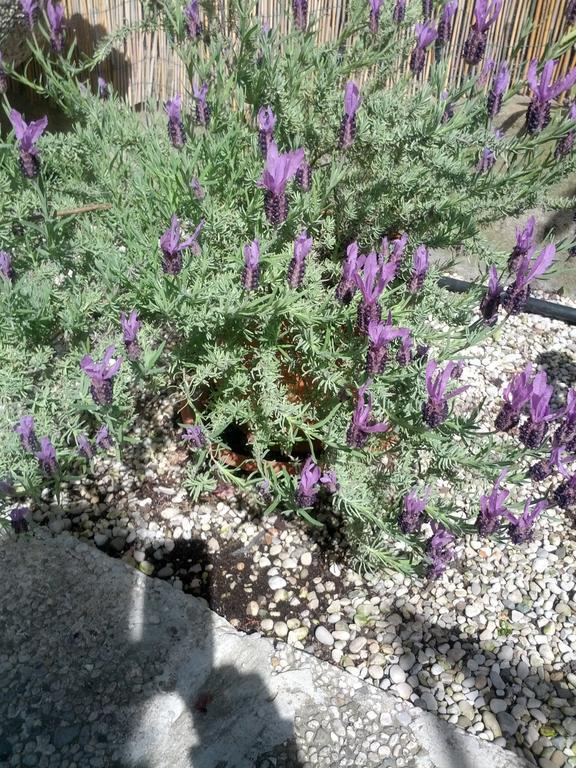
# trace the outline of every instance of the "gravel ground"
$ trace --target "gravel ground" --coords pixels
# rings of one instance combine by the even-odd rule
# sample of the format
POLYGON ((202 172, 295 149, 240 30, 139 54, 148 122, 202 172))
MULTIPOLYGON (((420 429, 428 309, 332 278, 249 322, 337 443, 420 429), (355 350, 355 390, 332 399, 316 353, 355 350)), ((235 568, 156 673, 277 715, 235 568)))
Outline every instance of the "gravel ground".
MULTIPOLYGON (((59 506, 46 492, 44 503, 32 513, 36 522, 47 523, 54 534, 67 530, 134 565, 146 574, 172 581, 175 587, 206 597, 213 608, 238 628, 280 638, 342 666, 354 674, 484 738, 517 751, 542 768, 576 765, 576 542, 568 519, 555 509, 538 522, 535 541, 521 547, 472 538, 459 545, 459 562, 432 586, 398 574, 361 576, 349 568, 336 530, 319 537, 301 521, 272 516, 263 520, 227 487, 220 487, 210 502, 191 504, 182 488, 186 452, 178 442, 172 421, 175 404, 167 399, 148 408, 135 432, 137 448, 127 450, 123 464, 102 457, 94 462, 94 476, 65 489, 59 506)), ((504 382, 529 360, 546 369, 559 391, 576 383, 576 328, 543 318, 525 315, 508 320, 498 338, 471 350, 462 379, 473 386, 464 396, 471 404, 485 394, 487 424, 493 419, 504 382)))

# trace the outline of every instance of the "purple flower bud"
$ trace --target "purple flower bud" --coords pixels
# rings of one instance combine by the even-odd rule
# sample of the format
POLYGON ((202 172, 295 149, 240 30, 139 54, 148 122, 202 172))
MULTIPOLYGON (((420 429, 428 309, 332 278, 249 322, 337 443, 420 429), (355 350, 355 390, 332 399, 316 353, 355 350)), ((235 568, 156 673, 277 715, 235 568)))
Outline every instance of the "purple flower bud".
POLYGON ((504 469, 500 474, 493 486, 490 495, 482 495, 480 498, 480 511, 475 523, 478 533, 482 536, 487 536, 493 534, 497 529, 500 517, 505 517, 509 514, 505 504, 510 492, 499 487, 509 471, 504 469))
POLYGON ((509 87, 510 81, 510 72, 507 64, 504 60, 494 78, 491 89, 487 98, 487 110, 489 119, 494 119, 499 113, 501 109, 503 97, 509 87))
POLYGON ((24 533, 28 531, 29 526, 26 518, 28 517, 30 511, 28 507, 15 507, 10 512, 10 519, 13 530, 17 534, 24 533))
MULTIPOLYGON (((576 135, 575 130, 570 130, 566 135, 559 139, 555 148, 554 156, 556 160, 561 160, 570 155, 573 149, 576 135)), ((576 103, 573 103, 570 108, 568 117, 572 121, 576 121, 576 103)))
POLYGON ((529 401, 532 390, 532 364, 528 363, 524 369, 513 377, 503 391, 504 403, 495 421, 496 430, 508 432, 519 422, 521 412, 529 401))
POLYGON ((569 25, 574 25, 576 22, 576 0, 568 0, 565 13, 566 23, 569 25))
POLYGON ((106 425, 102 425, 98 430, 96 434, 95 441, 97 448, 106 451, 110 450, 113 446, 112 438, 106 425))
POLYGON ((547 431, 549 421, 556 418, 557 414, 550 411, 550 403, 553 393, 553 387, 547 383, 547 374, 542 370, 533 379, 529 401, 529 417, 521 426, 519 432, 520 439, 526 447, 534 449, 539 448, 543 441, 547 431))
POLYGON ((430 560, 426 575, 428 579, 434 580, 440 577, 444 572, 449 564, 454 558, 455 554, 452 548, 456 536, 435 521, 432 521, 433 536, 428 541, 426 547, 426 554, 430 560))
POLYGON ((410 69, 415 76, 420 75, 424 67, 426 55, 426 50, 439 35, 433 24, 428 22, 423 24, 418 23, 415 27, 416 31, 417 39, 416 45, 410 57, 410 69))
POLYGON ((432 0, 422 0, 422 13, 423 17, 427 20, 432 17, 432 13, 433 5, 432 0))
POLYGON ((429 267, 429 257, 427 249, 424 245, 419 245, 416 250, 413 257, 413 266, 412 273, 408 289, 410 293, 415 294, 421 290, 429 267))
POLYGON ((195 40, 201 37, 203 28, 200 18, 200 9, 198 0, 192 0, 184 7, 184 15, 186 26, 187 37, 192 40, 195 40))
POLYGON ((38 13, 38 4, 37 0, 20 0, 20 4, 24 13, 26 14, 29 27, 32 28, 36 20, 38 13))
POLYGON ((96 363, 90 355, 85 355, 80 362, 80 367, 91 380, 90 392, 96 405, 108 405, 112 404, 113 398, 113 379, 117 374, 120 369, 122 362, 122 357, 114 360, 115 350, 115 346, 109 346, 105 351, 102 361, 96 363))
POLYGON ((186 426, 184 434, 182 436, 182 440, 186 441, 197 449, 201 449, 206 448, 208 444, 202 428, 199 424, 192 426, 186 426))
POLYGON ((500 304, 501 295, 503 290, 499 280, 496 266, 492 265, 489 270, 489 279, 488 288, 480 304, 480 312, 486 325, 492 326, 498 321, 498 311, 500 304))
POLYGON ((392 316, 390 312, 387 321, 385 324, 376 320, 371 320, 368 326, 368 330, 369 346, 367 356, 366 368, 368 377, 383 372, 388 358, 388 349, 392 340, 409 335, 408 329, 394 327, 392 323, 392 316))
POLYGON ((556 504, 561 508, 565 510, 571 510, 576 507, 576 474, 574 474, 559 485, 553 492, 553 497, 556 504))
POLYGON ((568 392, 566 398, 566 405, 562 412, 562 420, 554 434, 554 439, 557 444, 570 444, 576 437, 576 390, 571 388, 568 392))
POLYGON ((129 359, 135 361, 141 356, 141 350, 138 341, 138 333, 142 325, 138 318, 136 310, 132 310, 128 317, 122 311, 120 318, 125 348, 129 359))
POLYGON ((337 493, 340 487, 336 474, 334 470, 327 470, 320 478, 320 482, 326 489, 329 493, 333 494, 337 493))
POLYGON ((531 291, 530 283, 545 273, 552 263, 555 257, 555 244, 548 244, 532 262, 532 257, 534 252, 533 248, 520 259, 516 272, 516 278, 503 295, 501 301, 502 305, 509 314, 518 314, 522 311, 531 291))
POLYGON ((49 437, 44 436, 40 438, 40 448, 35 454, 35 455, 39 462, 41 470, 48 475, 56 475, 58 468, 55 449, 49 437))
POLYGON ((336 297, 338 301, 345 305, 349 304, 357 289, 357 284, 355 278, 355 274, 357 269, 359 256, 358 251, 358 245, 356 241, 347 246, 347 256, 343 264, 341 279, 336 289, 336 297))
POLYGON ((523 230, 516 228, 516 243, 507 263, 508 271, 511 273, 517 270, 522 257, 529 253, 535 242, 534 238, 536 221, 533 215, 528 220, 523 230))
POLYGON ((304 159, 300 165, 296 174, 295 180, 300 189, 305 192, 311 190, 311 180, 312 174, 311 169, 308 163, 304 159))
POLYGON ((198 178, 197 177, 193 177, 190 182, 190 186, 192 189, 197 200, 201 200, 205 198, 205 192, 198 178))
POLYGON ((8 86, 8 77, 4 67, 3 60, 3 56, 1 51, 0 54, 0 95, 6 93, 8 86))
POLYGON ((8 478, 2 479, 0 477, 0 497, 7 497, 15 495, 15 489, 12 483, 8 478))
POLYGON ((106 80, 102 77, 98 75, 97 82, 97 94, 100 99, 105 100, 109 98, 110 92, 109 85, 106 80))
POLYGON ((539 82, 537 76, 538 63, 533 59, 530 64, 527 76, 528 84, 532 92, 532 98, 526 114, 526 129, 531 134, 537 134, 548 125, 551 119, 551 101, 558 98, 562 93, 569 90, 576 82, 576 68, 571 69, 565 77, 552 84, 551 80, 556 64, 556 60, 549 60, 544 64, 539 82))
POLYGON ((195 80, 193 83, 193 94, 196 101, 196 122, 202 126, 207 127, 210 121, 211 113, 211 109, 206 100, 208 89, 208 84, 203 82, 200 88, 195 80))
POLYGON ((193 253, 199 253, 198 237, 205 224, 204 218, 202 219, 191 236, 180 243, 181 230, 180 223, 176 215, 172 215, 171 224, 161 237, 159 243, 163 255, 162 264, 162 268, 165 274, 175 275, 179 274, 182 268, 182 251, 188 248, 192 249, 193 253))
POLYGON ((22 416, 18 424, 12 430, 19 435, 22 447, 27 453, 34 453, 38 448, 38 440, 35 431, 35 426, 33 416, 22 416))
POLYGON ((396 358, 399 365, 404 366, 408 365, 412 359, 413 340, 408 332, 401 337, 399 350, 398 350, 396 358))
POLYGON ((267 153, 265 169, 257 185, 265 189, 265 210, 267 218, 273 226, 279 226, 287 217, 288 208, 285 193, 287 183, 296 173, 304 157, 304 148, 283 154, 279 153, 275 143, 271 142, 267 153))
POLYGON ((399 518, 398 524, 401 531, 406 534, 414 534, 419 532, 423 521, 424 514, 430 495, 430 489, 427 485, 423 490, 423 494, 421 498, 417 495, 418 489, 414 488, 403 498, 403 510, 399 518))
POLYGON ((448 400, 453 398, 467 389, 467 386, 462 386, 455 389, 448 393, 446 393, 447 386, 454 373, 457 363, 453 362, 449 362, 443 371, 438 370, 438 363, 434 360, 430 360, 427 365, 425 375, 428 398, 427 402, 422 405, 422 414, 424 422, 432 428, 438 427, 445 421, 448 415, 448 400))
POLYGON ((46 11, 50 29, 50 36, 52 49, 57 53, 61 53, 64 45, 64 31, 63 27, 64 13, 64 7, 59 3, 54 3, 53 0, 47 0, 46 5, 46 11))
POLYGON ((379 260, 375 251, 371 251, 362 261, 362 274, 358 269, 354 274, 355 281, 362 294, 362 300, 358 307, 358 327, 363 333, 367 333, 370 322, 374 320, 379 321, 381 317, 381 310, 378 300, 386 286, 393 278, 397 268, 394 262, 383 264, 379 260))
POLYGON ((264 503, 269 504, 272 500, 271 485, 269 480, 265 479, 260 483, 256 487, 258 494, 264 503))
POLYGON ((339 135, 339 149, 348 149, 352 144, 356 136, 356 114, 361 100, 358 86, 352 81, 348 81, 345 88, 344 109, 344 115, 341 123, 339 135))
POLYGON ((296 493, 296 504, 302 508, 313 506, 317 498, 319 488, 319 484, 321 476, 321 471, 310 456, 306 461, 303 467, 299 480, 298 487, 296 493))
POLYGON ((271 108, 272 107, 262 107, 259 111, 257 117, 259 128, 259 145, 263 156, 267 157, 268 149, 273 140, 273 133, 276 122, 276 118, 271 108))
POLYGON ((370 8, 370 12, 369 27, 372 34, 377 34, 378 30, 380 10, 385 0, 369 0, 370 8))
POLYGON ((447 44, 451 41, 453 28, 453 19, 456 13, 458 6, 458 0, 451 0, 444 5, 438 27, 438 42, 441 47, 447 44))
POLYGON ((94 453, 93 449, 88 439, 85 434, 81 434, 76 437, 76 442, 79 455, 89 460, 93 457, 94 453))
POLYGON ((308 0, 292 0, 292 6, 295 26, 298 30, 305 31, 307 24, 308 4, 308 0))
POLYGON ((293 256, 289 264, 287 274, 287 278, 289 286, 294 289, 298 289, 301 287, 305 273, 306 259, 312 249, 313 239, 308 237, 305 229, 295 241, 294 246, 293 256))
POLYGON ((366 442, 370 434, 380 432, 387 432, 390 428, 390 423, 384 422, 370 424, 372 413, 372 396, 368 394, 366 403, 366 393, 370 383, 369 381, 358 389, 357 400, 357 404, 353 414, 351 423, 347 431, 346 441, 349 446, 358 448, 362 448, 366 442))
POLYGON ((486 45, 488 29, 495 23, 502 6, 503 0, 476 0, 474 15, 474 21, 471 27, 463 48, 463 56, 465 61, 471 65, 475 65, 479 63, 484 55, 486 45))
POLYGON ((534 503, 527 499, 523 512, 519 518, 515 518, 510 514, 511 522, 508 529, 510 537, 513 543, 521 544, 533 539, 533 527, 536 519, 547 507, 547 503, 545 500, 534 503), (530 512, 530 504, 534 505, 530 512))
POLYGON ((489 172, 495 164, 496 158, 495 153, 489 148, 487 147, 483 149, 478 162, 476 166, 476 173, 483 174, 489 172))
POLYGON ((181 95, 176 95, 173 99, 166 102, 164 109, 168 116, 168 134, 174 148, 178 149, 182 149, 186 141, 186 136, 184 130, 184 126, 181 117, 181 95))
POLYGON ((242 279, 242 284, 245 291, 252 291, 257 289, 259 283, 260 271, 260 252, 258 239, 254 239, 251 244, 244 246, 244 267, 242 279))
POLYGON ((13 108, 9 114, 9 119, 13 127, 16 138, 19 143, 19 161, 22 172, 25 177, 32 180, 38 176, 40 169, 40 161, 38 149, 35 145, 47 126, 48 120, 46 116, 29 124, 24 121, 22 115, 13 108))
POLYGON ((10 254, 4 250, 0 250, 0 275, 9 282, 11 282, 13 278, 13 273, 12 262, 10 254))
POLYGON ((399 24, 403 22, 405 17, 407 0, 396 0, 395 6, 394 6, 392 18, 395 23, 399 24))

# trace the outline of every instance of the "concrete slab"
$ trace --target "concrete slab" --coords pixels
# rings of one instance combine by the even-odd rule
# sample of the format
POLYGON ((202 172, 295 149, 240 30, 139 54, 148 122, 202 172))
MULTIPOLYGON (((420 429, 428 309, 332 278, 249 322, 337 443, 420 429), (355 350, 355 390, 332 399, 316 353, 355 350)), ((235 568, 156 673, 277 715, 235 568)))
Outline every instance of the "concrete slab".
POLYGON ((482 741, 337 668, 304 653, 256 635, 244 636, 208 609, 204 602, 183 594, 166 583, 146 576, 65 534, 53 539, 43 536, 2 540, 0 551, 0 765, 75 768, 229 768, 368 766, 427 768, 520 768, 528 763, 490 743, 482 741))

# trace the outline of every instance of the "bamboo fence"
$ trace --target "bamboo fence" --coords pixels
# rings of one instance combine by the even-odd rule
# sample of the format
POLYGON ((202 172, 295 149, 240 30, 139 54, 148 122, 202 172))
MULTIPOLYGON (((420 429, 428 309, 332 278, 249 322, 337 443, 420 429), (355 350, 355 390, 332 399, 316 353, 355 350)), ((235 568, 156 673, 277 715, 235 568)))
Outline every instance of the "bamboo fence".
MULTIPOLYGON (((164 31, 144 31, 135 29, 114 47, 112 54, 102 65, 100 73, 133 105, 144 105, 151 101, 163 100, 178 92, 186 92, 187 77, 182 63, 171 51, 169 41, 164 31)), ((540 59, 549 44, 558 40, 570 30, 565 19, 567 0, 504 0, 499 18, 489 34, 486 56, 499 61, 507 58, 515 75, 524 76, 522 69, 533 58, 540 59), (523 29, 529 21, 533 21, 530 33, 522 40, 523 29)), ((124 26, 136 28, 144 16, 143 4, 134 0, 64 0, 69 26, 77 36, 79 49, 88 54, 92 53, 100 40, 124 26)), ((474 0, 460 0, 451 44, 443 54, 449 65, 448 75, 450 82, 457 82, 467 72, 461 53, 473 16, 474 0)), ((318 41, 325 41, 337 35, 345 20, 347 0, 309 0, 309 17, 314 19, 318 41)), ((291 22, 289 11, 290 3, 277 0, 259 0, 255 9, 258 19, 286 31, 291 22)), ((576 63, 576 53, 572 50, 563 56, 559 64, 558 75, 562 75, 576 63)), ((218 15, 225 24, 227 0, 213 0, 218 15)), ((386 0, 381 13, 389 13, 393 0, 386 0)), ((421 0, 409 0, 409 3, 420 5, 421 0)))

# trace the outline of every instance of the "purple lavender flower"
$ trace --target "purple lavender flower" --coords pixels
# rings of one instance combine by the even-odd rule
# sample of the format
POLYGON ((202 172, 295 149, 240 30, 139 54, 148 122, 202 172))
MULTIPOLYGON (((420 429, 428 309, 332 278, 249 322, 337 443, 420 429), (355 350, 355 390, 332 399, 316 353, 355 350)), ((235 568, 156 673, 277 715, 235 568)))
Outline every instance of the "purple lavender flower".
POLYGON ((336 474, 334 470, 328 470, 323 473, 319 480, 320 484, 324 486, 329 493, 333 494, 337 493, 340 487, 336 474))
POLYGON ((106 451, 110 450, 113 446, 112 438, 106 425, 102 425, 98 430, 95 437, 95 441, 97 448, 106 451))
POLYGON ((400 347, 397 353, 396 359, 400 366, 407 366, 412 360, 412 350, 414 342, 407 328, 406 333, 400 337, 400 347))
POLYGON ((305 159, 301 162, 296 174, 295 180, 297 184, 301 190, 305 192, 311 189, 312 178, 312 174, 311 167, 305 159))
POLYGON ((372 397, 368 393, 368 399, 366 403, 366 392, 371 382, 368 381, 358 389, 357 400, 357 404, 347 431, 346 440, 349 446, 357 448, 362 448, 366 442, 370 434, 374 433, 385 432, 390 429, 390 424, 386 422, 382 422, 373 424, 369 424, 372 414, 372 397))
POLYGON ((19 142, 19 161, 22 172, 25 177, 32 180, 38 176, 40 169, 40 161, 38 149, 35 145, 47 126, 48 120, 46 116, 29 124, 24 121, 22 116, 17 110, 12 109, 9 115, 9 119, 14 129, 16 138, 19 142))
POLYGON ((396 0, 392 16, 394 23, 399 24, 403 22, 405 17, 406 11, 407 0, 396 0))
POLYGON ((524 369, 513 377, 503 391, 503 396, 504 402, 495 420, 495 426, 497 430, 507 432, 517 425, 519 421, 521 412, 529 401, 532 390, 532 364, 528 363, 524 369))
POLYGON ((467 386, 461 386, 446 394, 446 388, 457 366, 456 362, 449 362, 443 372, 438 369, 438 363, 433 359, 428 362, 425 373, 426 387, 428 394, 428 401, 422 405, 422 414, 424 422, 432 428, 438 427, 445 421, 448 415, 448 400, 453 398, 467 389, 467 386))
POLYGON ((10 512, 10 519, 12 527, 15 533, 18 534, 24 533, 28 531, 29 526, 26 518, 28 517, 30 511, 28 507, 24 507, 20 506, 12 509, 10 512))
POLYGON ((566 399, 566 404, 562 412, 562 420, 554 434, 554 438, 558 444, 565 444, 569 450, 576 450, 576 390, 570 389, 567 394, 566 399))
POLYGON ((295 175, 304 157, 304 149, 301 148, 287 153, 279 153, 275 142, 271 142, 266 159, 265 169, 257 185, 265 189, 265 212, 270 223, 276 227, 287 218, 288 207, 285 193, 288 180, 295 175))
POLYGON ((503 288, 499 281, 498 274, 496 266, 492 265, 489 269, 489 280, 487 290, 480 303, 480 312, 486 325, 491 326, 495 325, 498 319, 498 312, 503 288))
POLYGON ((381 8, 385 0, 369 0, 370 9, 370 13, 369 26, 371 33, 375 35, 378 31, 379 19, 381 8))
POLYGON ((9 478, 0 478, 0 497, 9 497, 15 495, 15 489, 12 483, 9 478))
POLYGON ((62 52, 64 44, 64 29, 63 25, 64 15, 64 7, 58 2, 54 3, 53 0, 47 0, 46 5, 46 11, 50 29, 50 37, 52 49, 59 54, 62 52))
POLYGON ((435 580, 443 574, 450 562, 454 559, 455 553, 451 547, 455 540, 455 536, 444 527, 435 521, 432 521, 431 525, 433 533, 432 537, 428 541, 426 547, 426 554, 430 560, 426 575, 428 579, 435 580))
POLYGON ((392 323, 392 316, 390 312, 385 324, 375 319, 371 320, 368 326, 369 349, 367 353, 366 368, 368 376, 382 373, 388 360, 389 345, 395 338, 402 338, 410 334, 407 328, 394 327, 392 323))
POLYGON ((388 261, 394 264, 398 268, 403 260, 406 246, 408 241, 408 237, 407 233, 402 233, 400 237, 395 239, 391 243, 391 248, 388 261))
POLYGON ((569 25, 574 25, 576 22, 576 0, 568 0, 565 13, 566 23, 569 25))
POLYGON ((39 462, 41 470, 48 475, 55 475, 58 470, 58 466, 55 449, 49 437, 44 436, 40 438, 40 446, 39 451, 35 453, 35 455, 39 462))
POLYGON ((526 115, 526 126, 528 133, 534 135, 543 130, 549 123, 551 119, 551 101, 557 98, 564 92, 569 90, 576 82, 576 68, 572 69, 566 76, 552 85, 551 80, 556 64, 556 60, 549 60, 544 64, 539 83, 537 77, 537 60, 532 60, 529 67, 527 77, 528 84, 533 94, 526 115))
POLYGON ((534 280, 543 275, 553 262, 555 255, 555 244, 548 244, 532 262, 533 248, 520 259, 516 272, 516 276, 513 282, 502 296, 502 305, 509 314, 519 314, 522 310, 530 295, 530 283, 534 280))
POLYGON ((209 85, 207 83, 203 83, 199 88, 197 82, 193 82, 193 92, 196 103, 196 122, 202 126, 207 127, 210 121, 211 113, 211 109, 206 100, 209 85))
POLYGON ((561 508, 565 510, 570 510, 576 507, 576 473, 575 473, 556 488, 553 493, 553 497, 556 504, 561 508))
POLYGON ((258 139, 261 152, 264 157, 266 158, 270 144, 273 142, 273 133, 276 122, 276 118, 270 106, 266 107, 262 107, 259 109, 257 117, 259 129, 259 135, 258 139))
POLYGON ((94 453, 93 449, 86 435, 81 434, 76 437, 76 442, 79 455, 89 460, 93 457, 94 453))
POLYGON ((307 24, 308 4, 308 0, 292 0, 292 6, 295 26, 298 30, 305 31, 307 24))
POLYGON ((425 20, 432 18, 432 13, 433 5, 432 0, 422 0, 422 14, 425 20))
POLYGON ((463 48, 463 57, 466 62, 471 65, 475 65, 479 63, 484 55, 486 46, 488 29, 495 23, 502 6, 503 0, 476 0, 474 12, 474 21, 471 27, 463 48))
POLYGON ((101 100, 105 100, 109 98, 110 92, 109 85, 107 81, 102 77, 98 75, 97 82, 97 95, 101 100))
POLYGON ((357 286, 355 276, 358 266, 359 255, 357 242, 355 241, 347 246, 347 255, 342 268, 342 273, 340 281, 336 289, 336 299, 344 305, 348 305, 356 292, 357 286))
POLYGON ((261 499, 264 503, 269 504, 272 500, 271 485, 269 479, 263 479, 256 487, 257 492, 261 499))
POLYGON ((198 424, 193 426, 186 426, 184 434, 182 435, 182 439, 190 444, 197 449, 202 449, 207 447, 208 443, 202 427, 198 424))
POLYGON ((396 265, 392 262, 381 264, 375 251, 371 251, 363 260, 362 267, 362 275, 357 269, 353 276, 362 294, 362 300, 358 307, 358 327, 362 332, 367 333, 369 324, 372 320, 380 321, 381 317, 381 310, 378 300, 384 289, 393 278, 396 271, 396 265))
POLYGON ((165 274, 175 275, 179 274, 182 268, 182 251, 188 248, 192 249, 193 253, 199 254, 199 247, 197 239, 206 222, 202 219, 191 236, 180 243, 181 230, 180 223, 175 213, 171 219, 171 225, 160 238, 160 248, 163 255, 162 264, 162 268, 165 274))
POLYGON ((254 239, 251 244, 245 245, 243 250, 244 256, 244 267, 242 279, 242 284, 245 291, 252 291, 257 289, 259 283, 260 273, 260 252, 258 239, 254 239))
POLYGON ((80 362, 80 366, 83 371, 91 380, 90 392, 96 405, 108 405, 112 404, 113 398, 113 379, 117 374, 120 369, 122 362, 122 357, 114 360, 115 350, 115 346, 108 346, 100 362, 95 362, 90 355, 85 355, 80 362))
POLYGON ((533 502, 528 499, 525 503, 524 510, 519 518, 514 518, 514 515, 509 515, 510 523, 508 530, 512 542, 516 544, 521 544, 532 540, 533 536, 533 527, 536 519, 547 507, 547 502, 544 500, 537 502, 533 502), (531 503, 533 506, 532 510, 530 510, 531 503))
POLYGON ((413 267, 410 282, 408 288, 410 293, 415 294, 421 290, 428 270, 429 262, 429 257, 427 249, 424 245, 419 245, 416 250, 413 256, 413 267))
POLYGON ((550 411, 550 403, 553 393, 553 387, 547 383, 547 374, 542 370, 534 377, 529 400, 529 415, 527 419, 521 426, 519 432, 520 439, 526 447, 534 449, 539 448, 543 441, 547 431, 549 421, 557 417, 557 414, 550 411))
POLYGON ((454 107, 451 103, 447 101, 449 97, 448 91, 444 90, 441 94, 440 99, 445 102, 444 111, 441 118, 441 123, 445 124, 451 120, 454 116, 454 107))
POLYGON ((426 50, 438 36, 438 32, 431 22, 427 22, 423 24, 417 23, 415 27, 417 38, 416 45, 411 54, 409 64, 411 72, 416 76, 420 75, 424 67, 426 55, 426 50))
MULTIPOLYGON (((558 160, 566 158, 572 152, 576 135, 575 130, 570 130, 566 135, 559 139, 555 148, 554 157, 558 160)), ((568 116, 570 121, 576 121, 576 103, 573 103, 570 108, 568 116)))
POLYGON ((480 73, 475 82, 475 86, 478 90, 482 90, 487 84, 491 74, 494 69, 496 63, 494 59, 489 58, 483 65, 480 73))
POLYGON ((424 487, 422 497, 418 497, 418 489, 414 488, 403 498, 403 509, 398 522, 400 530, 405 534, 414 534, 419 532, 423 521, 424 514, 430 495, 430 489, 428 485, 424 487))
POLYGON ((121 313, 120 320, 123 333, 123 339, 128 358, 134 361, 140 358, 141 354, 141 350, 138 341, 138 333, 142 324, 138 319, 137 310, 132 310, 128 318, 124 312, 121 313))
POLYGON ((0 250, 0 275, 9 282, 11 282, 13 278, 13 273, 12 262, 10 254, 4 250, 0 250))
POLYGON ((0 50, 0 95, 6 93, 8 86, 8 77, 4 67, 3 60, 3 56, 0 50))
POLYGON ((38 440, 35 431, 35 426, 33 416, 22 416, 18 424, 12 430, 19 435, 22 447, 27 453, 34 453, 38 447, 38 440))
POLYGON ((28 23, 30 28, 34 26, 38 13, 38 4, 37 0, 20 0, 20 4, 24 13, 26 14, 28 23))
MULTIPOLYGON (((533 481, 537 482, 541 482, 547 478, 557 469, 565 478, 569 477, 569 473, 565 464, 563 454, 567 453, 566 446, 559 441, 555 433, 552 442, 551 452, 548 458, 538 461, 529 468, 528 474, 533 481)), ((569 462, 575 461, 576 457, 566 457, 569 462)))
POLYGON ((344 115, 340 126, 339 137, 339 149, 347 149, 351 146, 355 139, 357 130, 356 125, 356 114, 361 100, 358 86, 352 81, 348 81, 345 88, 344 109, 344 115))
POLYGON ((508 89, 510 82, 510 71, 507 62, 504 61, 495 75, 493 81, 492 86, 487 98, 487 110, 489 119, 494 119, 499 113, 501 109, 503 97, 508 89))
POLYGON ((198 178, 197 177, 193 177, 190 182, 190 186, 194 193, 196 199, 201 200, 205 198, 205 192, 198 178))
POLYGON ((476 166, 476 172, 481 175, 490 171, 494 165, 496 160, 496 156, 492 149, 485 147, 482 152, 476 166))
POLYGON ((442 9, 442 12, 438 27, 438 42, 440 46, 444 46, 450 42, 452 38, 453 24, 453 20, 458 8, 458 0, 449 0, 442 9))
POLYGON ((188 38, 192 40, 196 40, 202 36, 203 27, 200 18, 200 9, 198 0, 192 0, 184 7, 184 15, 186 26, 186 33, 188 38))
POLYGON ((487 536, 493 534, 497 529, 500 517, 506 517, 508 513, 505 503, 509 495, 509 491, 501 489, 500 486, 509 471, 504 469, 499 475, 491 491, 490 495, 482 495, 480 498, 480 511, 475 522, 476 529, 481 536, 487 536))
POLYGON ((186 136, 184 130, 184 126, 181 117, 181 106, 182 102, 181 97, 178 93, 173 99, 166 102, 164 109, 168 116, 168 127, 167 125, 168 134, 174 148, 178 149, 182 149, 186 141, 186 136))
POLYGON ((294 244, 293 256, 289 264, 287 272, 287 278, 289 286, 294 289, 298 289, 301 287, 305 273, 306 259, 312 249, 313 239, 307 236, 307 232, 305 229, 298 237, 294 244))
POLYGON ((313 506, 317 498, 320 479, 322 474, 320 468, 316 465, 311 456, 309 456, 304 464, 299 480, 298 487, 296 493, 296 504, 302 508, 313 506))
POLYGON ((516 228, 516 243, 507 263, 508 271, 511 273, 517 270, 522 257, 526 256, 534 245, 534 239, 536 220, 533 215, 528 220, 523 230, 516 228))

